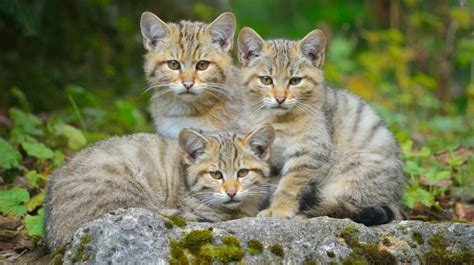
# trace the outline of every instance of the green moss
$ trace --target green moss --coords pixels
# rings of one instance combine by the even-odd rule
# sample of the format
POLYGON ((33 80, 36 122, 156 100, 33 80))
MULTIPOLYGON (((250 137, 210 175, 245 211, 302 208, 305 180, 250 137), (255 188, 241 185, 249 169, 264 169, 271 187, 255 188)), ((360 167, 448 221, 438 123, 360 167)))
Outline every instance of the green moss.
POLYGON ((223 236, 222 240, 224 245, 239 247, 240 249, 240 240, 234 236, 228 235, 224 236, 223 236))
POLYGON ((431 218, 425 215, 415 215, 417 216, 412 216, 408 219, 413 220, 417 220, 424 221, 426 222, 431 220, 431 218))
POLYGON ((386 246, 390 246, 391 244, 391 242, 389 238, 385 237, 382 239, 382 244, 386 246))
POLYGON ((386 250, 380 249, 377 244, 372 244, 360 243, 354 235, 354 233, 358 232, 358 229, 353 227, 347 227, 339 232, 339 237, 342 237, 346 243, 352 250, 351 254, 343 260, 343 264, 397 264, 397 260, 391 253, 386 250))
POLYGON ((183 248, 187 249, 193 252, 194 252, 198 251, 201 246, 205 244, 212 243, 215 239, 211 231, 207 230, 194 230, 184 235, 179 242, 179 245, 183 248))
POLYGON ((342 264, 345 265, 366 265, 370 264, 364 257, 358 256, 351 256, 351 255, 342 261, 342 264))
POLYGON ((428 242, 432 248, 440 249, 444 249, 449 246, 446 240, 443 236, 439 234, 434 234, 428 241, 428 242))
POLYGON ((346 227, 339 232, 338 237, 345 237, 346 235, 350 235, 359 231, 357 227, 352 226, 348 226, 346 227))
POLYGON ((168 221, 164 223, 164 226, 168 229, 172 229, 174 225, 173 224, 173 223, 168 221))
POLYGON ((335 257, 335 253, 332 251, 327 251, 326 253, 328 257, 333 258, 335 257))
POLYGON ((283 247, 279 244, 275 244, 271 246, 270 245, 269 249, 272 253, 278 256, 283 257, 284 255, 284 251, 283 247))
POLYGON ((171 257, 170 261, 169 261, 171 265, 176 265, 189 264, 189 260, 184 251, 179 245, 177 241, 170 239, 170 251, 171 257))
POLYGON ((201 249, 201 255, 208 258, 208 260, 212 261, 213 260, 218 260, 224 263, 235 262, 242 260, 244 253, 240 248, 240 247, 228 245, 218 246, 214 246, 210 244, 205 244, 201 249))
POLYGON ((171 255, 170 264, 210 264, 214 261, 218 261, 222 263, 237 262, 242 260, 244 253, 240 247, 240 242, 236 237, 228 235, 222 238, 223 245, 214 245, 215 238, 211 231, 206 229, 207 230, 197 230, 191 231, 183 236, 178 242, 170 238, 170 253, 171 255))
POLYGON ((263 245, 260 241, 256 240, 249 240, 247 243, 247 250, 249 254, 253 255, 257 255, 262 253, 263 251, 264 246, 263 245))
POLYGON ((90 236, 88 234, 84 234, 81 238, 80 243, 81 241, 81 244, 85 245, 89 243, 90 243, 90 236))
MULTIPOLYGON (((339 264, 335 261, 331 261, 327 264, 332 265, 337 265, 339 264)), ((316 263, 315 262, 315 264, 316 264, 316 263)))
POLYGON ((313 258, 310 257, 305 257, 305 262, 304 260, 303 265, 317 265, 317 262, 311 259, 313 258))
POLYGON ((461 251, 453 253, 449 252, 447 249, 449 245, 447 240, 440 234, 436 234, 429 239, 428 242, 431 246, 431 250, 425 253, 422 258, 423 263, 428 264, 474 264, 474 253, 471 251, 465 249, 461 251))
POLYGON ((418 244, 419 245, 423 245, 424 243, 423 235, 419 232, 415 231, 412 236, 412 240, 418 244))
MULTIPOLYGON (((166 215, 162 214, 163 217, 167 218, 173 222, 173 224, 179 227, 183 227, 187 225, 187 224, 184 218, 179 215, 166 215)), ((166 224, 166 223, 165 223, 165 227, 169 229, 168 225, 167 227, 166 224)))
POLYGON ((63 260, 66 249, 66 248, 67 247, 63 246, 53 250, 49 257, 50 257, 50 259, 49 264, 54 265, 58 265, 63 264, 63 260))
POLYGON ((90 259, 90 255, 88 254, 86 254, 86 246, 89 242, 90 244, 90 238, 88 234, 84 234, 81 238, 79 248, 78 246, 76 254, 72 259, 73 263, 82 262, 86 261, 90 259))

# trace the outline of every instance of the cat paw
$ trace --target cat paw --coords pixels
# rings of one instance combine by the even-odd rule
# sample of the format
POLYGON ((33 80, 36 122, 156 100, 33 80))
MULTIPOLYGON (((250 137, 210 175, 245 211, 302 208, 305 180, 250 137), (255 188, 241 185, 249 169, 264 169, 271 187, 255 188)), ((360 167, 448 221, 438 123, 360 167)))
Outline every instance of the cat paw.
POLYGON ((294 220, 301 221, 309 219, 309 217, 307 215, 303 214, 297 214, 299 215, 295 215, 293 218, 294 220))
POLYGON ((177 209, 164 209, 160 211, 160 214, 163 215, 167 216, 176 215, 180 215, 181 213, 181 211, 177 209))
POLYGON ((274 208, 270 208, 265 210, 260 211, 257 215, 257 217, 269 217, 288 218, 292 218, 294 215, 295 214, 291 212, 283 209, 274 208))

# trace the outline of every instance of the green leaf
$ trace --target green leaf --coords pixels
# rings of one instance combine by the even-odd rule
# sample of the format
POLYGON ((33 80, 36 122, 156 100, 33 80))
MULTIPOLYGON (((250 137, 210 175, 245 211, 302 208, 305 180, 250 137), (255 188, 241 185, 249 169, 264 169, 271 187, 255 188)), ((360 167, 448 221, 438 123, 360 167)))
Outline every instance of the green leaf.
POLYGON ((65 158, 64 153, 58 150, 57 149, 54 153, 53 164, 54 168, 61 166, 64 164, 64 160, 65 158))
POLYGON ((54 125, 55 133, 58 135, 64 136, 67 140, 69 148, 75 150, 79 149, 87 144, 87 141, 85 136, 82 132, 82 131, 70 125, 62 123, 54 125))
POLYGON ((454 155, 452 155, 448 160, 449 165, 452 167, 458 166, 463 164, 464 161, 462 157, 454 155))
POLYGON ((23 216, 26 212, 26 208, 23 204, 29 200, 30 198, 28 191, 26 189, 16 188, 12 188, 14 189, 4 191, 0 191, 0 212, 6 215, 10 212, 16 216, 23 216))
POLYGON ((442 171, 435 174, 428 175, 427 182, 428 180, 428 184, 432 185, 437 183, 445 179, 449 179, 451 176, 451 172, 449 171, 442 171))
POLYGON ((13 168, 18 167, 22 159, 22 157, 19 151, 2 138, 0 138, 0 167, 5 169, 9 169, 13 168))
MULTIPOLYGON (((44 133, 40 126, 42 125, 42 121, 36 116, 32 114, 23 112, 23 111, 13 108, 10 111, 10 115, 13 121, 15 132, 15 134, 25 134, 35 136, 42 136, 44 133)), ((13 134, 13 129, 12 132, 13 134)))
POLYGON ((420 175, 426 172, 425 171, 425 170, 419 166, 420 165, 416 162, 411 160, 407 160, 405 164, 405 171, 410 174, 415 175, 420 175))
POLYGON ((44 201, 45 195, 45 193, 44 192, 40 192, 31 198, 26 204, 26 208, 28 212, 30 212, 36 209, 37 207, 42 205, 44 201))
POLYGON ((36 188, 38 185, 39 180, 42 178, 42 175, 37 172, 38 171, 33 170, 26 172, 26 175, 25 175, 29 185, 32 188, 36 188))
POLYGON ((26 216, 24 222, 25 222, 25 226, 27 231, 30 236, 43 236, 44 234, 44 210, 42 207, 39 211, 38 209, 38 215, 33 216, 29 215, 26 216))
POLYGON ((50 159, 54 157, 54 152, 43 144, 41 143, 31 143, 25 142, 27 143, 22 143, 23 148, 24 148, 28 155, 38 158, 43 159, 50 159))

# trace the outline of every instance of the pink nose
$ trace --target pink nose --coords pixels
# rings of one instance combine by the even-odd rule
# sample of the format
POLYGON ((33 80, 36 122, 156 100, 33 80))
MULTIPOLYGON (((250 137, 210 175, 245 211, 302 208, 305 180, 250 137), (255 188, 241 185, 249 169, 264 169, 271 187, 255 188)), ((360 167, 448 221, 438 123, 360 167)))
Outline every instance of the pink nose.
POLYGON ((286 97, 276 97, 275 100, 279 103, 277 104, 282 104, 286 99, 286 97))
POLYGON ((182 81, 183 86, 187 89, 189 90, 194 84, 194 82, 190 81, 184 81, 183 83, 182 81))
POLYGON ((227 195, 231 198, 232 198, 236 195, 237 191, 238 190, 226 190, 227 195))

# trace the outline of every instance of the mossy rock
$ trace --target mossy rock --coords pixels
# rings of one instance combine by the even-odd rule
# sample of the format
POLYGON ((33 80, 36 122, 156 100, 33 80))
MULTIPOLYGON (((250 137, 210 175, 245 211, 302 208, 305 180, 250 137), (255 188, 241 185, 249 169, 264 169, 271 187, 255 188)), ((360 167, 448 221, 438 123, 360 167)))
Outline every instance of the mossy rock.
POLYGON ((247 250, 249 254, 253 255, 257 255, 262 253, 264 248, 264 246, 260 241, 252 239, 247 242, 247 250))

